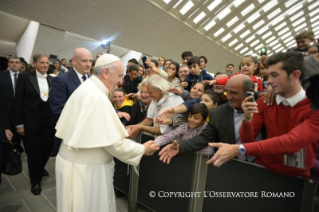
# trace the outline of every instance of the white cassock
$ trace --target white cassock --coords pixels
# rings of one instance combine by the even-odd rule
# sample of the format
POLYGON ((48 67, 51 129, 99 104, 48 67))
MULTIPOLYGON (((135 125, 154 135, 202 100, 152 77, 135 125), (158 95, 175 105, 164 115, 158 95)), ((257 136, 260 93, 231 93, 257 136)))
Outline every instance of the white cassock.
POLYGON ((76 89, 67 102, 63 110, 56 127, 57 131, 55 135, 63 140, 56 161, 57 201, 57 211, 62 212, 99 212, 116 211, 113 183, 114 165, 113 156, 124 162, 135 166, 139 164, 140 160, 143 155, 145 150, 144 146, 125 138, 128 134, 119 119, 109 99, 109 91, 103 83, 96 77, 92 76, 76 89))

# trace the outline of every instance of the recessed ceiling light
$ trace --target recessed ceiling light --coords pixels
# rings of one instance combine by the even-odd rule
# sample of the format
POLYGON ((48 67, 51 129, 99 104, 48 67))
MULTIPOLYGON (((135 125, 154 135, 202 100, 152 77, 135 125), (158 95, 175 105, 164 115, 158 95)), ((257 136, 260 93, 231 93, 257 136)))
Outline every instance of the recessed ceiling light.
POLYGON ((240 6, 245 0, 238 0, 234 1, 233 5, 236 7, 240 6))
POLYGON ((264 46, 263 44, 259 44, 259 45, 255 47, 255 49, 256 51, 260 49, 260 48, 264 46))
POLYGON ((319 8, 315 10, 310 12, 309 15, 311 17, 312 17, 319 14, 319 8))
POLYGON ((305 14, 303 13, 305 12, 301 11, 300 12, 296 14, 290 18, 291 22, 292 22, 296 19, 305 14))
POLYGON ((207 15, 203 12, 202 12, 192 21, 196 24, 206 16, 207 15))
POLYGON ((295 27, 299 25, 303 22, 305 23, 306 22, 305 18, 302 18, 292 23, 293 27, 295 27))
POLYGON ((238 40, 236 39, 234 40, 228 44, 230 45, 228 46, 231 46, 235 44, 238 40))
POLYGON ((260 21, 252 27, 254 28, 252 29, 257 29, 259 27, 266 22, 263 20, 262 20, 260 21))
POLYGON ((194 6, 194 3, 190 1, 188 1, 180 11, 181 14, 183 15, 188 11, 194 6))
POLYGON ((170 0, 162 0, 167 4, 172 1, 170 0))
POLYGON ((309 11, 310 11, 315 8, 318 8, 319 5, 319 1, 314 1, 314 3, 312 3, 312 4, 308 6, 309 11))
POLYGON ((255 20, 260 17, 260 16, 259 12, 257 12, 255 13, 248 18, 247 17, 247 22, 250 23, 251 23, 255 20))
POLYGON ((297 32, 298 32, 304 29, 306 29, 307 24, 305 23, 303 23, 303 24, 299 26, 294 29, 296 33, 297 32))
POLYGON ((213 20, 209 22, 209 23, 203 28, 207 31, 213 27, 213 26, 217 23, 213 20))
POLYGON ((286 28, 279 31, 278 34, 280 36, 290 30, 289 27, 286 27, 286 28))
POLYGON ((280 37, 283 41, 285 39, 289 36, 291 36, 292 38, 291 32, 289 32, 280 37))
POLYGON ((281 15, 275 19, 273 21, 272 20, 270 24, 273 26, 274 26, 281 21, 284 20, 284 17, 281 15))
POLYGON ((274 41, 267 45, 272 46, 273 46, 278 43, 278 40, 276 40, 274 41))
POLYGON ((231 36, 231 34, 228 34, 220 40, 222 40, 222 42, 224 42, 230 38, 231 36))
POLYGON ((275 28, 276 31, 280 30, 280 29, 286 25, 288 24, 285 22, 284 22, 282 23, 276 27, 275 28))
POLYGON ((231 26, 239 20, 237 16, 235 17, 230 21, 226 24, 228 28, 229 27, 231 26))
POLYGON ((248 43, 252 40, 256 38, 255 37, 254 35, 252 36, 247 39, 246 38, 246 43, 248 43))
POLYGON ((287 8, 297 1, 299 0, 291 0, 285 3, 286 8, 287 8))
POLYGON ((242 54, 248 50, 248 47, 245 48, 239 52, 242 54))
MULTIPOLYGON (((290 42, 285 45, 289 48, 292 47, 293 43, 294 44, 296 44, 295 40, 294 40, 290 42)), ((293 45, 295 46, 297 45, 293 45)))
POLYGON ((281 43, 277 44, 276 46, 272 47, 273 49, 274 50, 280 47, 281 45, 281 43))
POLYGON ((234 31, 236 34, 238 32, 246 26, 243 24, 241 24, 235 28, 234 31))
POLYGON ((228 7, 226 8, 220 12, 217 16, 220 20, 221 20, 228 15, 231 11, 228 7))
POLYGON ((266 43, 268 43, 272 41, 277 37, 273 36, 267 40, 266 39, 266 43))
POLYGON ((250 44, 251 47, 255 46, 257 44, 261 42, 258 40, 256 40, 250 44))
POLYGON ((264 27, 257 31, 258 34, 260 35, 265 32, 265 31, 269 29, 266 25, 265 27, 264 27))
POLYGON ((274 1, 271 1, 264 6, 263 8, 264 12, 266 12, 272 8, 276 5, 277 5, 278 1, 276 0, 272 0, 274 1))
POLYGON ((297 11, 303 7, 302 2, 294 6, 290 9, 287 11, 289 15, 291 15, 295 13, 297 11))
POLYGON ((276 16, 276 15, 282 11, 280 10, 282 9, 278 8, 276 10, 267 16, 267 17, 269 20, 276 16))
POLYGON ((243 43, 240 44, 236 47, 235 48, 236 51, 242 47, 243 45, 243 43))
POLYGON ((316 17, 310 19, 311 22, 313 23, 319 19, 319 14, 318 16, 314 16, 316 17))
POLYGON ((278 49, 277 48, 276 52, 280 52, 285 49, 283 48, 285 47, 282 47, 278 49))
POLYGON ((216 0, 213 2, 207 7, 209 11, 211 11, 216 7, 223 1, 221 0, 216 0))
POLYGON ((262 39, 264 39, 271 35, 273 33, 270 31, 268 32, 262 36, 262 39))
POLYGON ((251 31, 249 30, 247 30, 239 36, 241 37, 239 38, 243 38, 248 35, 251 31))
POLYGON ((173 6, 173 10, 174 9, 184 0, 180 0, 173 6))
POLYGON ((224 28, 221 28, 215 33, 214 34, 215 37, 219 36, 223 31, 224 33, 224 28))
POLYGON ((244 16, 249 13, 249 12, 255 8, 255 5, 254 4, 250 4, 248 7, 241 12, 242 16, 244 16))
POLYGON ((292 36, 283 41, 285 44, 288 43, 293 39, 295 38, 292 36))

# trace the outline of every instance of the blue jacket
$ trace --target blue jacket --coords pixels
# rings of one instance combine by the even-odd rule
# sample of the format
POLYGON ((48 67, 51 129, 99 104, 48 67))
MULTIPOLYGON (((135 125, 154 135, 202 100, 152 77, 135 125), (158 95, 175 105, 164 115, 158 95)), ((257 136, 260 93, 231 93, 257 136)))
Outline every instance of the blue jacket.
POLYGON ((202 69, 200 75, 194 75, 190 73, 186 79, 183 81, 188 83, 188 85, 185 89, 189 91, 190 91, 191 88, 193 83, 205 81, 203 80, 213 80, 213 78, 210 74, 209 75, 205 69, 202 69))

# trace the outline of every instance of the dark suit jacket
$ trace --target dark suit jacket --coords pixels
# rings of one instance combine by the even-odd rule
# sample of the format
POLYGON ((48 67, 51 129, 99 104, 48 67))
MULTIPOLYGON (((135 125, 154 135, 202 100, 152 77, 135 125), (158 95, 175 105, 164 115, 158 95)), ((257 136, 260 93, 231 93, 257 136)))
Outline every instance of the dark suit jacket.
POLYGON ((215 142, 220 142, 232 144, 236 144, 235 136, 234 121, 234 113, 233 108, 230 107, 228 103, 222 105, 215 108, 210 111, 210 116, 209 121, 206 127, 201 134, 190 139, 179 142, 180 147, 179 148, 179 152, 178 156, 180 156, 200 150, 208 146, 208 143, 215 142))
POLYGON ((14 92, 13 85, 10 74, 10 73, 7 69, 7 71, 0 72, 0 131, 1 129, 0 135, 0 139, 5 139, 4 129, 9 129, 14 125, 13 120, 14 117, 13 112, 14 92))
POLYGON ((50 104, 53 115, 57 122, 62 111, 64 106, 71 95, 81 83, 74 69, 73 69, 69 71, 56 77, 52 80, 52 86, 50 92, 50 104))
MULTIPOLYGON (((20 74, 17 81, 15 97, 14 102, 14 106, 15 126, 18 125, 24 124, 24 117, 27 112, 31 112, 35 114, 39 113, 38 108, 41 102, 43 102, 43 101, 40 96, 40 91, 36 74, 36 70, 31 72, 24 72, 20 74)), ((52 77, 48 75, 47 76, 48 85, 50 90, 51 85, 52 77)), ((47 100, 50 101, 50 98, 47 100)), ((42 114, 41 110, 40 113, 42 114)))

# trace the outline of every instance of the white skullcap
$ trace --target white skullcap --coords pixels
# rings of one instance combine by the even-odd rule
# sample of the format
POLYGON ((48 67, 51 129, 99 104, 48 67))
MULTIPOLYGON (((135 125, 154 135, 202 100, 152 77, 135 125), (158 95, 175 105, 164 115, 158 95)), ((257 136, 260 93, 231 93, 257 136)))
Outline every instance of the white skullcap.
POLYGON ((117 61, 120 61, 119 57, 116 56, 111 54, 104 54, 100 56, 97 60, 95 64, 95 68, 101 66, 107 65, 117 61))

